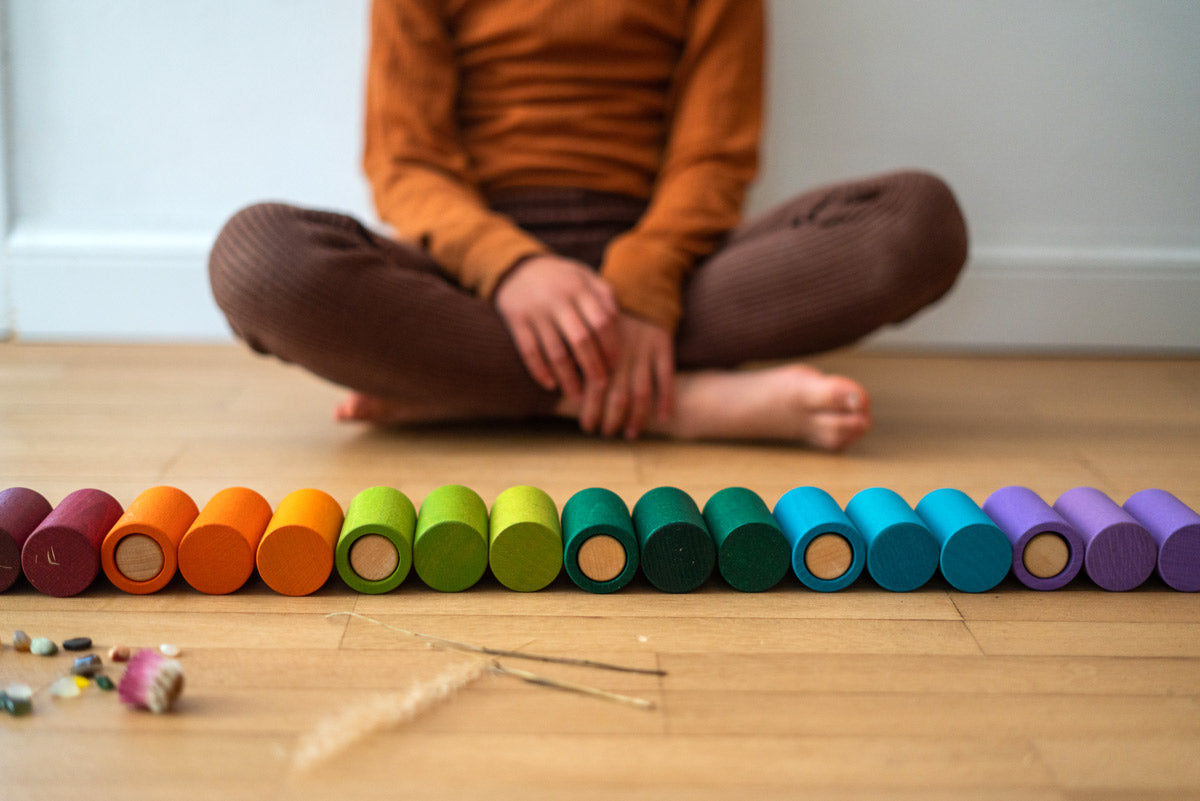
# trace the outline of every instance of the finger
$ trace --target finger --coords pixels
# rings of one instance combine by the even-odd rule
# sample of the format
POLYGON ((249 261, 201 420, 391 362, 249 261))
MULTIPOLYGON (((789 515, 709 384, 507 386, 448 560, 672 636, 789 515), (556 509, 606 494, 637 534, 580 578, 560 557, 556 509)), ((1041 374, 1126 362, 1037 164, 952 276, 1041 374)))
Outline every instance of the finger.
POLYGON ((604 410, 608 387, 604 384, 589 383, 584 386, 583 397, 578 418, 581 430, 590 434, 595 432, 601 420, 604 410))
POLYGON ((613 437, 621 428, 625 421, 629 402, 629 387, 628 376, 623 368, 618 368, 618 371, 610 385, 606 396, 601 431, 605 437, 613 437))
POLYGON ((558 385, 545 360, 537 337, 532 328, 526 325, 518 325, 510 331, 519 355, 527 370, 536 382, 544 388, 551 391, 556 389, 558 385))
POLYGON ((675 383, 676 375, 673 352, 669 347, 657 353, 653 367, 657 401, 656 412, 659 421, 665 423, 673 416, 675 407, 675 383))
POLYGON ((618 324, 619 316, 615 309, 610 310, 604 307, 598 298, 592 295, 584 295, 577 302, 578 311, 592 332, 594 338, 599 345, 600 351, 607 365, 616 365, 619 361, 621 350, 621 336, 618 324))
POLYGON ((575 363, 554 324, 548 320, 541 320, 534 324, 538 342, 558 385, 566 396, 574 401, 581 397, 581 386, 575 363))
POLYGON ((585 383, 605 384, 608 377, 608 366, 601 352, 598 341, 594 337, 591 329, 580 316, 573 306, 556 315, 554 322, 569 346, 571 355, 583 376, 585 383))
POLYGON ((632 382, 630 388, 630 398, 629 409, 626 417, 624 434, 627 439, 636 439, 642 432, 654 398, 654 367, 648 358, 649 354, 640 354, 633 366, 632 382))

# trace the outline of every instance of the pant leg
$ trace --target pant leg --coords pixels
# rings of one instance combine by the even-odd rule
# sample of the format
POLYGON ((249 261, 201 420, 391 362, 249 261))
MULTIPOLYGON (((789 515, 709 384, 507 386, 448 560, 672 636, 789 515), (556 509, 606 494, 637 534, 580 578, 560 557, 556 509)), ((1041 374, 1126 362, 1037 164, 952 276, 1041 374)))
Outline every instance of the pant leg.
POLYGON ((236 334, 256 350, 299 365, 324 378, 357 391, 407 402, 462 408, 497 417, 541 416, 551 412, 556 397, 540 388, 527 374, 501 318, 489 304, 455 286, 422 252, 371 232, 349 216, 276 204, 259 204, 239 211, 221 231, 210 255, 210 278, 215 298, 236 334))
POLYGON ((677 341, 678 362, 683 368, 726 367, 753 360, 793 358, 849 344, 885 325, 901 322, 944 295, 954 283, 967 258, 967 233, 964 218, 950 189, 938 178, 922 172, 900 172, 829 186, 806 193, 733 230, 725 245, 697 268, 684 289, 682 317, 677 341))

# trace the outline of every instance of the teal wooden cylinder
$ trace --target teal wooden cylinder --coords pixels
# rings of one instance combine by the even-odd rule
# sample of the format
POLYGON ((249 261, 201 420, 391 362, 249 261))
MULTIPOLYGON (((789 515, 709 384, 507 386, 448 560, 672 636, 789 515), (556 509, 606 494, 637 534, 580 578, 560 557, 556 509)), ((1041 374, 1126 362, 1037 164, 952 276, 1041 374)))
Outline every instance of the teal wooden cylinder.
POLYGON ((861 575, 866 563, 867 546, 864 537, 833 498, 821 488, 808 486, 792 489, 779 499, 773 513, 790 544, 793 571, 805 586, 821 592, 834 592, 848 587, 861 575))
POLYGON ((928 494, 917 504, 916 511, 940 544, 940 568, 943 576, 950 585, 963 592, 983 592, 991 589, 1001 582, 1008 573, 1013 561, 1013 548, 1007 537, 968 495, 957 489, 942 488, 928 494))
POLYGON ((604 488, 588 488, 575 493, 564 506, 562 512, 562 526, 565 545, 563 558, 566 573, 577 586, 588 592, 602 594, 615 592, 628 584, 636 574, 640 564, 638 542, 628 507, 616 493, 604 488))
POLYGON ((514 486, 502 492, 493 503, 489 524, 489 563, 493 574, 502 585, 515 591, 530 592, 542 589, 550 584, 561 572, 563 560, 563 541, 557 508, 553 500, 543 490, 529 486, 514 486))
POLYGON ((897 592, 913 591, 928 582, 937 571, 940 549, 933 535, 921 519, 902 497, 890 489, 870 488, 857 493, 846 506, 846 514, 854 525, 862 534, 867 545, 867 559, 866 568, 873 580, 883 588, 897 592))
POLYGON ((476 492, 466 487, 458 485, 446 485, 433 490, 423 501, 418 515, 414 537, 413 554, 414 569, 424 583, 434 589, 446 592, 462 591, 476 584, 486 571, 488 564, 488 517, 486 505, 476 492))
POLYGON ((761 592, 774 587, 789 572, 791 552, 787 541, 777 522, 760 496, 748 489, 740 487, 728 487, 714 494, 705 505, 702 514, 717 550, 717 569, 730 586, 744 592, 761 592))
POLYGON ((416 516, 415 508, 405 494, 391 487, 377 486, 362 490, 349 504, 335 550, 335 566, 342 579, 349 587, 363 593, 378 594, 394 590, 404 581, 411 569, 416 516))
POLYGON ((716 549, 701 512, 688 494, 674 487, 659 487, 644 494, 635 505, 632 517, 640 548, 641 570, 651 584, 663 592, 682 593, 693 591, 705 583, 715 568, 716 549))

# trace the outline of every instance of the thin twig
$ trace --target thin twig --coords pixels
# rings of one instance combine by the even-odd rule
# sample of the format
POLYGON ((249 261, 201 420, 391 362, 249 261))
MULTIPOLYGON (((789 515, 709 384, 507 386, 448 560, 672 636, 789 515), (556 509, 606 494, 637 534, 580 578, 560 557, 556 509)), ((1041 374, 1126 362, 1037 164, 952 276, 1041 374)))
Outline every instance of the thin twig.
POLYGON ((641 709, 651 710, 655 708, 655 704, 651 701, 641 698, 623 695, 584 685, 561 681, 522 670, 505 666, 493 661, 490 666, 491 671, 496 674, 509 676, 534 685, 583 695, 630 706, 641 709))
POLYGON ((462 652, 479 654, 487 656, 514 658, 541 662, 628 673, 659 676, 668 675, 665 670, 654 668, 642 668, 619 665, 584 659, 548 656, 519 651, 492 648, 447 639, 417 632, 388 624, 359 613, 346 611, 326 614, 326 619, 338 616, 349 616, 428 642, 436 647, 462 652))

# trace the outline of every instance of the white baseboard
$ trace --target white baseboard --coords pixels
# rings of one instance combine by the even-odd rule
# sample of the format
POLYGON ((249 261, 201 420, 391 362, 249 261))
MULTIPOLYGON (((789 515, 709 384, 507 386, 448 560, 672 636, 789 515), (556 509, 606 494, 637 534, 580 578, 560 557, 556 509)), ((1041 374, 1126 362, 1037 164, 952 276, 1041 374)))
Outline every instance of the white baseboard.
MULTIPOLYGON (((976 252, 955 289, 944 300, 905 325, 878 334, 869 341, 872 347, 916 349, 1200 352, 1200 250, 1053 250, 983 249, 976 252)), ((24 341, 228 341, 227 325, 210 297, 205 267, 209 240, 206 236, 160 235, 94 236, 16 232, 5 243, 12 330, 24 341)))

